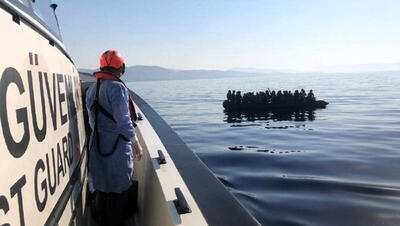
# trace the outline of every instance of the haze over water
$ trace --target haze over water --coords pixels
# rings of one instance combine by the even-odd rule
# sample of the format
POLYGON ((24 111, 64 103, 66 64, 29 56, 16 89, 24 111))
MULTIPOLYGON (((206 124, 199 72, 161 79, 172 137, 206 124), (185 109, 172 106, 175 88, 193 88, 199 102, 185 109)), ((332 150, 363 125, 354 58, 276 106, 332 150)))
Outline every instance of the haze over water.
POLYGON ((383 72, 379 73, 325 74, 281 74, 259 77, 220 79, 163 81, 128 83, 128 86, 148 102, 168 123, 224 184, 255 217, 264 225, 400 225, 400 72, 383 72), (261 117, 228 117, 223 111, 222 103, 228 90, 253 91, 264 91, 268 88, 278 90, 313 89, 317 98, 326 100, 330 103, 327 108, 295 117, 274 115, 265 115, 261 117))

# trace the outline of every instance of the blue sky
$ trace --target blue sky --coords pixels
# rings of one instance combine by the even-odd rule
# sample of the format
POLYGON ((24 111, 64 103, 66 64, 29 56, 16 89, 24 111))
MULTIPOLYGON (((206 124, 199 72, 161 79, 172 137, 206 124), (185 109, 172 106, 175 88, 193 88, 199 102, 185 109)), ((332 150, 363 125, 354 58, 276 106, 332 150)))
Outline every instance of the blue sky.
POLYGON ((110 48, 117 49, 122 53, 128 65, 156 65, 169 68, 182 69, 220 69, 224 70, 236 67, 309 70, 316 68, 334 65, 400 63, 400 1, 394 0, 285 0, 156 0, 81 1, 75 0, 63 1, 59 0, 57 12, 64 42, 68 51, 79 68, 98 68, 98 59, 101 53, 110 48))

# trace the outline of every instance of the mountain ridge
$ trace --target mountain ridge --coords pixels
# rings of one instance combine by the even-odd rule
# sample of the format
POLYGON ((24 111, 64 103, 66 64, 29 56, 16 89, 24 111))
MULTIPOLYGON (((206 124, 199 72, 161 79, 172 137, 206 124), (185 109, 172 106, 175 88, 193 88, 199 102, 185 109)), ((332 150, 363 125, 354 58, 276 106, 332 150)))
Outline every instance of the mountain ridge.
MULTIPOLYGON (((182 80, 205 79, 216 78, 233 77, 256 76, 263 76, 267 73, 254 73, 233 71, 229 70, 225 71, 221 70, 181 70, 169 69, 158 66, 135 65, 135 66, 126 67, 125 71, 125 75, 122 79, 127 82, 136 81, 147 81, 170 80, 182 80)), ((78 69, 78 71, 83 73, 87 75, 99 70, 89 69, 78 69)))
MULTIPOLYGON (((243 68, 233 68, 229 70, 207 70, 203 69, 191 70, 184 70, 170 69, 158 66, 138 65, 126 67, 125 77, 123 75, 123 80, 127 82, 138 81, 148 81, 171 80, 182 80, 205 79, 219 78, 240 77, 263 76, 283 74, 321 73, 327 74, 336 73, 363 73, 386 72, 400 72, 400 64, 393 63, 395 64, 372 64, 352 65, 348 65, 325 67, 326 68, 312 71, 281 70, 265 69, 243 68)), ((78 69, 78 71, 83 73, 88 76, 99 69, 78 69)))

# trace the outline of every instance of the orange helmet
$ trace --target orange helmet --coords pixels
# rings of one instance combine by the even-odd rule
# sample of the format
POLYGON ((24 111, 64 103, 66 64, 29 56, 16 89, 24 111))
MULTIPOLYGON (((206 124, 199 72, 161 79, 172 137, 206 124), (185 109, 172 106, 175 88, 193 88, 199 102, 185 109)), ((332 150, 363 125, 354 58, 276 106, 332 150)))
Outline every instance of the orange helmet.
POLYGON ((107 67, 111 67, 115 69, 121 69, 121 72, 123 75, 125 68, 124 60, 121 54, 116 50, 107 50, 107 51, 103 53, 100 59, 100 69, 106 68, 107 67))

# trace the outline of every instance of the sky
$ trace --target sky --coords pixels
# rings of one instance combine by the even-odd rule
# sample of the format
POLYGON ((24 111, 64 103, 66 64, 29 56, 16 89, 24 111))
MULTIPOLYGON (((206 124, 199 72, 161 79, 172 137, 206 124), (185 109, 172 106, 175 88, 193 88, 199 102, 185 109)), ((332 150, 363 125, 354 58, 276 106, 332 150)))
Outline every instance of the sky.
POLYGON ((78 68, 97 68, 100 56, 106 49, 117 49, 124 56, 127 66, 138 65, 152 65, 175 69, 209 69, 228 70, 232 68, 284 69, 307 70, 336 65, 372 64, 400 63, 400 1, 396 0, 225 0, 98 0, 94 1, 58 0, 57 12, 64 44, 78 68))

